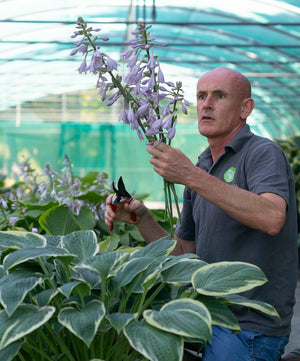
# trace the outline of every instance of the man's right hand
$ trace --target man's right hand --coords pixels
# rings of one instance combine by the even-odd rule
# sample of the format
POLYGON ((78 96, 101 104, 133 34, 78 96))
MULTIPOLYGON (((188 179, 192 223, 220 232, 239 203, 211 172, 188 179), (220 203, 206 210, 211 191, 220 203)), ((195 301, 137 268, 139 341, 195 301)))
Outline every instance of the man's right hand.
POLYGON ((112 194, 107 197, 106 202, 105 219, 105 223, 110 229, 113 225, 114 220, 123 222, 128 223, 137 224, 143 215, 146 213, 147 209, 144 204, 137 200, 133 199, 129 204, 121 202, 115 205, 112 204, 112 199, 114 195, 112 194), (134 212, 136 218, 134 221, 132 216, 132 212, 134 212))

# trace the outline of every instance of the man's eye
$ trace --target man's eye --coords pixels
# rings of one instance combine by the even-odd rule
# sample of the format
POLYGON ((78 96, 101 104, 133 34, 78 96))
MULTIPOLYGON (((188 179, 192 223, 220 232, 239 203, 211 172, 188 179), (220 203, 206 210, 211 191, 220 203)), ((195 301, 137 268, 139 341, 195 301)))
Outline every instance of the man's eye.
POLYGON ((225 94, 219 94, 219 98, 221 99, 225 98, 225 94))

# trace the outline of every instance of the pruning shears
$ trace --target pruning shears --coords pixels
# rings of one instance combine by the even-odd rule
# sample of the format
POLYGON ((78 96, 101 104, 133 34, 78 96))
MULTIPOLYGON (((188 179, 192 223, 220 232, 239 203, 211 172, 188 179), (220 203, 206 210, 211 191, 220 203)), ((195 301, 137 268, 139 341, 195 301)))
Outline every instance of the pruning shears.
MULTIPOLYGON (((125 203, 130 204, 130 202, 134 199, 130 193, 126 190, 123 180, 121 175, 118 181, 117 188, 116 188, 114 180, 112 183, 112 187, 115 193, 112 199, 112 201, 111 206, 113 211, 115 212, 117 207, 116 205, 119 203, 125 203)), ((136 222, 136 216, 134 212, 131 212, 130 216, 132 221, 136 222)), ((110 231, 114 230, 113 229, 113 224, 110 228, 110 231)))

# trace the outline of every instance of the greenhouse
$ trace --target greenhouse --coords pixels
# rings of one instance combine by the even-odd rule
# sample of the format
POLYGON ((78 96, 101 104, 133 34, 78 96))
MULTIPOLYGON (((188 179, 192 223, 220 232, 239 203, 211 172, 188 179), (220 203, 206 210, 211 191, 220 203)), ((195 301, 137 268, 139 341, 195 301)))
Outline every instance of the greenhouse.
MULTIPOLYGON (((0 5, 0 240, 0 361, 193 361, 227 361, 208 357, 216 325, 242 335, 244 322, 247 331, 280 338, 292 332, 284 352, 279 350, 277 361, 300 357, 299 278, 300 236, 300 0, 112 0, 108 1, 84 0, 1 0, 0 5), (218 236, 232 246, 218 246, 218 236), (228 88, 218 87, 216 79, 221 79, 228 88), (241 243, 248 244, 254 242, 247 253, 241 243), (249 310, 249 318, 235 309, 249 310), (146 228, 143 221, 151 219, 146 228), (262 326, 255 328, 258 319, 262 326)), ((242 361, 234 353, 229 361, 242 361)))

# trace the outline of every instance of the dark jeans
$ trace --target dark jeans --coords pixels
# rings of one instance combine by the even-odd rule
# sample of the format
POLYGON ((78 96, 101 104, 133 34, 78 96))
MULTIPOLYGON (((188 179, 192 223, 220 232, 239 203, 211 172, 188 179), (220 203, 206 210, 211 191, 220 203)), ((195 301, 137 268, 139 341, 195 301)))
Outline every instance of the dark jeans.
POLYGON ((278 361, 284 352, 284 348, 289 341, 289 337, 269 337, 255 332, 244 330, 237 334, 231 334, 231 331, 225 328, 218 326, 213 326, 213 333, 212 342, 207 347, 203 354, 202 361, 274 361, 278 361))

